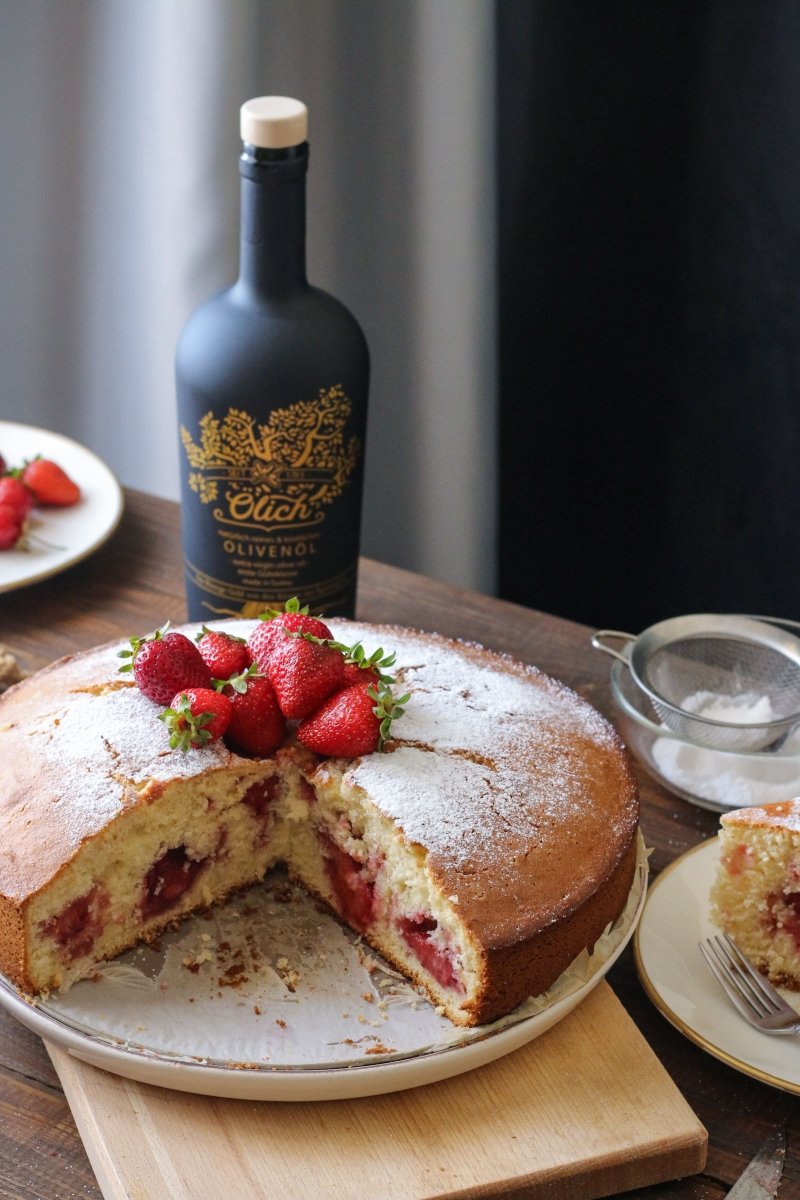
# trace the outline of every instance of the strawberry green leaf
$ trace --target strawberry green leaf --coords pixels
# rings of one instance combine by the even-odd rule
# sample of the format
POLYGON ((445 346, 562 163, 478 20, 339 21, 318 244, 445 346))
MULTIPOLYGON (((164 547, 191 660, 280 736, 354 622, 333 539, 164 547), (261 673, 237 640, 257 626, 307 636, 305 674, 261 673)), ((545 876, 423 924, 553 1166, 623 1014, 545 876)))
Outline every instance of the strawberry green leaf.
POLYGON ((158 719, 163 721, 170 733, 169 742, 170 748, 187 752, 193 748, 205 746, 211 739, 211 733, 203 727, 215 719, 212 712, 192 713, 188 696, 182 694, 175 708, 168 708, 158 715, 158 719))
POLYGON ((229 640, 233 642, 244 644, 246 643, 246 639, 237 635, 225 631, 213 630, 203 624, 200 631, 195 635, 195 641, 199 643, 203 637, 210 634, 219 633, 229 640))
POLYGON ((141 646, 149 642, 161 640, 167 632, 171 622, 167 620, 162 627, 158 628, 151 634, 141 637, 134 637, 130 638, 130 649, 125 649, 117 652, 117 657, 130 660, 128 662, 119 667, 119 672, 124 672, 131 671, 133 667, 133 662, 141 646))
POLYGON ((298 597, 294 596, 286 601, 283 609, 269 607, 257 618, 262 621, 268 621, 273 619, 286 613, 296 614, 305 616, 309 615, 309 606, 305 605, 301 607, 298 597))
POLYGON ((257 664, 253 664, 240 674, 231 676, 228 680, 213 679, 211 684, 216 691, 222 691, 225 687, 229 686, 238 694, 244 695, 247 692, 248 684, 251 679, 263 677, 258 670, 257 664))

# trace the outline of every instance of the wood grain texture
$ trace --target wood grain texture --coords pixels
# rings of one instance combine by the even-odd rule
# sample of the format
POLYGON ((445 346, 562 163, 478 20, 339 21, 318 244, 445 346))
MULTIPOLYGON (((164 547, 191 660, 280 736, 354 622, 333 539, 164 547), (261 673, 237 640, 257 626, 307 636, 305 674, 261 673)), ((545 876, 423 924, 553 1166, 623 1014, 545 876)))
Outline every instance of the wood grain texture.
POLYGON ((80 1063, 54 1047, 50 1050, 107 1200, 169 1196, 174 1200, 216 1200, 223 1194, 246 1200, 267 1196, 304 1200, 311 1196, 350 1200, 373 1195, 389 1200, 451 1200, 455 1197, 549 1197, 553 1200, 599 1196, 699 1171, 705 1159, 705 1132, 605 983, 560 1025, 513 1055, 456 1079, 392 1095, 354 1101, 264 1105, 180 1095, 117 1078, 80 1063))
MULTIPOLYGON (((0 640, 13 645, 26 668, 35 669, 70 651, 153 628, 167 619, 185 620, 177 505, 129 491, 126 512, 115 536, 96 555, 52 580, 0 596, 0 640)), ((769 1088, 712 1059, 672 1028, 644 996, 629 949, 614 966, 608 981, 645 1038, 711 1135, 705 1173, 638 1191, 649 1200, 715 1200, 722 1197, 775 1123, 787 1120, 788 1151, 778 1200, 800 1200, 800 1098, 769 1088)), ((366 560, 360 577, 359 616, 368 620, 393 621, 475 640, 533 663, 570 684, 605 713, 611 716, 607 660, 590 649, 588 628, 366 560)), ((101 1200, 79 1137, 59 1093, 57 1078, 40 1040, 0 1011, 0 1199, 101 1200), (26 1141, 23 1128, 38 1110, 36 1148, 26 1141), (52 1096, 63 1106, 53 1125, 52 1096)), ((717 832, 717 817, 666 793, 642 774, 642 828, 653 851, 650 868, 656 873, 681 853, 717 832)))

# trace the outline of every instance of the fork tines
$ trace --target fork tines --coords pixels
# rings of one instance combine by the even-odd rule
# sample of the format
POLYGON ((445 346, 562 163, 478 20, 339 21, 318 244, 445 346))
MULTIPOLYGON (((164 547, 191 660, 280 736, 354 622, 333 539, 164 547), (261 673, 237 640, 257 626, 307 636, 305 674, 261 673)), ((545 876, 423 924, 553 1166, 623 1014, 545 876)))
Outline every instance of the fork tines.
POLYGON ((800 1023, 800 1015, 780 995, 764 976, 758 972, 727 934, 715 935, 699 946, 706 962, 728 997, 743 1017, 756 1027, 769 1031, 777 1032, 800 1023))

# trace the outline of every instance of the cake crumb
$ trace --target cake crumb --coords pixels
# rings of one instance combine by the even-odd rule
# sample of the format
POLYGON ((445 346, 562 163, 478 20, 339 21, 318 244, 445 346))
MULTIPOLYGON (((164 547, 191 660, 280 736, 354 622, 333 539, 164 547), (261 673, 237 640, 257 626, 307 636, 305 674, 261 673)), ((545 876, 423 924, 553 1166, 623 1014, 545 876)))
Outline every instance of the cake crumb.
POLYGON ((14 655, 5 644, 0 643, 0 693, 24 678, 25 674, 20 668, 14 655))
POLYGON ((202 964, 213 960, 214 954, 207 947, 193 957, 191 954, 185 956, 182 960, 182 964, 191 974, 197 974, 202 964))
POLYGON ((276 1018, 275 1023, 282 1029, 286 1028, 286 1021, 280 1018, 276 1018))
POLYGON ((370 992, 364 992, 360 994, 363 1001, 371 1004, 374 1003, 374 995, 370 992))

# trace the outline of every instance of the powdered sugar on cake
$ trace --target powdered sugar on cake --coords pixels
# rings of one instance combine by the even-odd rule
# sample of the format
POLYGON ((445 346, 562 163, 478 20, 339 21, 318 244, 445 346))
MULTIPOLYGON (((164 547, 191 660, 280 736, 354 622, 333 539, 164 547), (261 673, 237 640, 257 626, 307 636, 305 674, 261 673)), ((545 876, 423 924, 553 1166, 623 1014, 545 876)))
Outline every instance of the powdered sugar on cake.
MULTIPOLYGON (((372 754, 345 765, 347 782, 360 789, 403 830, 407 840, 426 846, 433 857, 446 852, 461 870, 505 870, 504 853, 520 843, 557 847, 559 831, 571 814, 586 810, 585 756, 571 748, 593 746, 618 754, 619 744, 612 727, 577 695, 534 669, 476 647, 391 627, 379 628, 348 622, 331 622, 334 634, 350 645, 360 640, 368 654, 377 648, 376 637, 384 638, 383 649, 397 652, 395 690, 411 693, 405 714, 393 727, 393 752, 372 754)), ((33 738, 44 772, 37 805, 44 801, 48 774, 58 784, 48 802, 49 816, 60 829, 62 849, 76 848, 139 798, 139 788, 147 783, 194 777, 231 763, 233 757, 221 742, 186 753, 169 750, 167 730, 157 718, 158 708, 120 675, 117 644, 57 664, 59 690, 48 708, 33 683, 5 743, 4 756, 25 755, 27 739, 33 738)), ((253 628, 253 621, 226 622, 228 630, 245 635, 253 628)), ((619 821, 629 820, 629 809, 620 804, 619 821)), ((8 815, 22 824, 25 815, 19 811, 8 815)))
POLYGON ((133 801, 137 787, 152 779, 160 781, 193 776, 212 765, 215 759, 225 762, 231 755, 220 745, 214 744, 203 751, 187 754, 170 751, 167 729, 157 718, 158 709, 135 686, 127 685, 99 695, 81 690, 72 692, 64 706, 31 723, 30 733, 37 738, 37 753, 59 770, 61 781, 59 796, 64 830, 73 846, 103 827, 125 804, 125 790, 130 789, 133 801))
POLYGON ((721 819, 723 825, 733 828, 737 826, 776 827, 795 833, 800 833, 800 799, 794 799, 777 802, 764 807, 750 807, 725 814, 721 819))
MULTIPOLYGON (((374 754, 358 760, 345 772, 345 783, 364 791, 403 831, 408 840, 424 845, 433 859, 441 857, 461 871, 515 875, 519 847, 537 843, 559 857, 563 852, 562 833, 576 816, 592 821, 584 754, 571 753, 579 745, 618 750, 618 740, 608 723, 575 693, 536 670, 477 647, 469 648, 432 635, 416 635, 406 631, 393 642, 387 629, 386 640, 396 652, 397 687, 412 694, 403 717, 394 728, 395 748, 390 754, 374 754)), ((349 625, 341 632, 345 640, 361 639, 367 651, 373 649, 374 629, 349 625)), ((618 819, 627 822, 630 814, 621 806, 618 819)), ((597 816, 608 826, 608 810, 597 816)))

